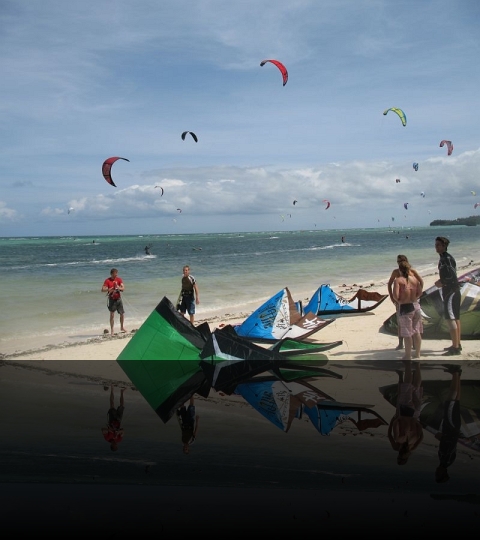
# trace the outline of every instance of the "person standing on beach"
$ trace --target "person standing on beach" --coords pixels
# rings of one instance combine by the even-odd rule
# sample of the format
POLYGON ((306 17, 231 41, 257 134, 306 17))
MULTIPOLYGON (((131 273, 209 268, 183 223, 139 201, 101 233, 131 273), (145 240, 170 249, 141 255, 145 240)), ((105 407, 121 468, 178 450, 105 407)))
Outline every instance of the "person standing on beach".
POLYGON ((179 310, 185 317, 186 312, 188 312, 192 325, 194 323, 195 305, 200 303, 198 286, 194 277, 190 273, 190 267, 186 264, 183 268, 183 272, 181 294, 181 300, 179 310))
POLYGON ((125 289, 123 281, 118 275, 118 271, 115 267, 110 270, 110 277, 106 278, 101 289, 102 292, 107 292, 108 300, 107 306, 110 313, 110 319, 111 335, 114 336, 114 321, 115 311, 117 311, 120 317, 120 330, 122 333, 126 333, 124 326, 124 321, 125 313, 121 294, 125 289))
POLYGON ((435 248, 440 257, 438 262, 439 278, 435 283, 436 286, 442 288, 442 294, 444 305, 444 316, 447 322, 452 342, 450 347, 445 348, 444 356, 460 355, 462 350, 461 339, 460 305, 461 301, 460 287, 457 276, 456 262, 452 255, 446 251, 450 242, 448 238, 444 237, 436 237, 435 242, 435 248))
POLYGON ((121 425, 125 408, 124 405, 124 392, 127 388, 121 388, 120 397, 120 404, 116 409, 114 403, 114 386, 111 384, 110 399, 110 407, 107 413, 108 417, 107 426, 101 429, 103 435, 106 441, 110 443, 110 447, 112 451, 116 451, 118 449, 118 445, 123 439, 124 435, 124 431, 121 425))
POLYGON ((445 371, 452 375, 449 393, 444 404, 444 415, 441 427, 441 432, 435 433, 435 438, 440 441, 438 452, 439 464, 435 472, 435 479, 437 483, 447 482, 449 479, 447 468, 456 460, 456 453, 457 443, 460 436, 461 422, 460 407, 461 387, 461 383, 460 379, 462 371, 460 365, 445 365, 445 371))
POLYGON ((420 364, 416 362, 416 369, 412 373, 412 362, 409 360, 405 360, 405 378, 402 371, 397 371, 399 376, 397 401, 395 414, 390 422, 388 430, 388 437, 392 447, 396 451, 398 451, 397 464, 402 465, 406 464, 411 454, 423 440, 423 428, 419 420, 423 395, 423 391, 421 377, 420 364))
MULTIPOLYGON (((399 310, 399 304, 394 300, 393 295, 393 284, 396 278, 401 276, 399 268, 395 268, 392 272, 387 285, 389 295, 392 302, 395 305, 397 314, 398 336, 398 344, 395 350, 400 350, 404 348, 404 342, 403 338, 400 333, 400 326, 398 322, 399 310)), ((420 283, 423 290, 424 282, 422 278, 415 269, 411 267, 410 271, 420 283)), ((398 265, 403 261, 409 262, 407 256, 400 253, 397 257, 397 263, 398 265)), ((420 305, 418 301, 414 303, 416 310, 420 310, 420 305)))
POLYGON ((392 292, 394 300, 398 303, 399 307, 397 316, 400 334, 403 338, 405 343, 405 353, 402 360, 412 360, 412 345, 414 345, 416 353, 414 358, 420 358, 421 346, 421 334, 423 331, 423 324, 420 308, 416 309, 415 305, 422 293, 422 287, 420 282, 411 272, 411 267, 408 262, 404 261, 399 263, 399 269, 400 277, 395 278, 392 292))
POLYGON ((195 442, 198 430, 199 420, 199 415, 196 415, 196 410, 194 402, 194 397, 192 396, 189 401, 188 409, 185 405, 177 409, 176 414, 181 430, 181 438, 183 445, 183 451, 186 455, 190 453, 190 446, 195 442))

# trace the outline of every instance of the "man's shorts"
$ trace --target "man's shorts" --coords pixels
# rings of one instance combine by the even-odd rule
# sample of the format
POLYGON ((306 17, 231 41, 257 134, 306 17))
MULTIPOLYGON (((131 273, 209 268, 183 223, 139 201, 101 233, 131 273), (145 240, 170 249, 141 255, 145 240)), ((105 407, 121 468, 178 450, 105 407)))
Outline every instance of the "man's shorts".
POLYGON ((120 298, 116 300, 113 300, 109 298, 108 303, 108 309, 111 313, 116 311, 121 315, 125 313, 122 299, 120 298))
POLYGON ((460 320, 460 312, 461 294, 459 290, 457 291, 452 291, 444 295, 444 316, 446 320, 460 320))
POLYGON ((118 423, 118 428, 122 420, 124 411, 124 406, 120 406, 115 409, 116 408, 110 408, 108 411, 108 424, 110 425, 114 425, 114 423, 118 423))
POLYGON ((186 312, 188 312, 190 316, 195 314, 195 302, 194 295, 183 295, 180 307, 180 311, 183 315, 186 312))
POLYGON ((421 314, 421 310, 415 310, 403 315, 398 314, 397 317, 399 327, 400 337, 412 337, 416 334, 423 333, 423 323, 421 314))

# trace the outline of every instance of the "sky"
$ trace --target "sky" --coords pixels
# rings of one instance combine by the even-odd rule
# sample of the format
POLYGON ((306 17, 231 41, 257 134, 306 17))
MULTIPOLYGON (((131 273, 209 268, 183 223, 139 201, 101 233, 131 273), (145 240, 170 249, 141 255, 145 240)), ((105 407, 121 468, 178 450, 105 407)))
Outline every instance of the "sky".
POLYGON ((426 226, 435 219, 453 219, 480 214, 480 156, 480 62, 480 2, 433 0, 168 0, 0 0, 0 236, 166 234, 426 226), (102 164, 108 157, 122 157, 110 169, 115 188, 102 176, 102 164), (272 63, 261 61, 278 60, 288 69, 288 82, 283 86, 281 71, 272 63), (389 108, 400 108, 408 119, 405 127, 397 114, 389 108), (454 148, 450 157, 440 141, 451 140, 454 148))

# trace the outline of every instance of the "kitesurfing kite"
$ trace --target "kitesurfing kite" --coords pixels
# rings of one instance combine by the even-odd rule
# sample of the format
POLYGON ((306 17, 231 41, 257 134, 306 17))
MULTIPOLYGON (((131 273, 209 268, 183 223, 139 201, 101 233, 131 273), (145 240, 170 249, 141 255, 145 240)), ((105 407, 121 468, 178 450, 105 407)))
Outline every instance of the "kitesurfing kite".
POLYGON ((418 163, 414 162, 413 165, 413 169, 416 171, 418 171, 419 166, 418 163))
POLYGON ((71 206, 68 210, 68 214, 70 214, 70 212, 74 210, 73 206, 72 208, 71 206))
POLYGON ((475 191, 471 191, 472 196, 475 196, 476 194, 476 192, 475 191))
POLYGON ((421 192, 420 194, 424 199, 425 197, 425 192, 421 192))
POLYGON ((451 155, 453 151, 453 145, 451 141, 446 140, 442 140, 439 146, 442 147, 445 145, 447 146, 447 155, 451 155))
POLYGON ((113 180, 111 176, 111 169, 114 163, 119 159, 124 160, 129 162, 129 159, 121 157, 111 157, 107 159, 103 162, 102 169, 102 173, 106 181, 111 185, 115 187, 117 187, 113 180))
POLYGON ((285 86, 288 80, 288 73, 286 67, 280 62, 279 61, 270 59, 266 59, 266 60, 261 61, 260 66, 264 66, 266 64, 265 63, 269 62, 275 65, 280 71, 282 75, 283 81, 283 86, 285 86))
POLYGON ((162 197, 164 193, 164 189, 160 186, 155 186, 155 188, 160 188, 161 190, 161 195, 162 197))
POLYGON ((404 207, 407 211, 408 209, 408 204, 410 203, 404 203, 404 207))
POLYGON ((397 108, 388 108, 390 109, 386 109, 383 113, 383 115, 387 115, 388 112, 391 111, 395 112, 399 117, 400 118, 403 125, 405 127, 407 122, 405 113, 401 109, 397 108))
POLYGON ((323 200, 324 204, 325 202, 326 204, 325 210, 329 208, 331 205, 330 201, 329 201, 325 199, 326 200, 323 200))
POLYGON ((293 201, 293 205, 294 205, 299 201, 295 200, 293 201))
POLYGON ((474 209, 475 209, 480 206, 480 203, 475 203, 474 205, 474 209))
POLYGON ((198 142, 198 138, 197 138, 196 134, 190 131, 184 131, 181 136, 182 140, 185 140, 186 135, 189 133, 190 133, 195 142, 198 142))
POLYGON ((177 207, 177 211, 180 213, 182 213, 182 209, 178 208, 177 207))
POLYGON ((400 183, 401 181, 398 177, 396 180, 396 183, 400 183))

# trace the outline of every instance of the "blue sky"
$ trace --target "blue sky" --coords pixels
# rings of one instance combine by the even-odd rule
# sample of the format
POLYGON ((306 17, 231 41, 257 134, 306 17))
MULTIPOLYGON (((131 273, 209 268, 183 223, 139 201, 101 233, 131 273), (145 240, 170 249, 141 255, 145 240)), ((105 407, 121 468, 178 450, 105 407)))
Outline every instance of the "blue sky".
POLYGON ((0 236, 139 234, 281 230, 428 225, 431 220, 480 215, 480 160, 479 97, 480 3, 469 0, 360 0, 138 0, 134 2, 123 0, 2 0, 0 7, 0 149, 0 236), (110 156, 125 157, 111 167, 115 188, 102 178, 102 162, 110 156), (286 66, 290 78, 284 87, 279 69, 271 63, 259 66, 264 59, 277 59, 286 66), (395 113, 382 114, 390 107, 402 108, 408 120, 405 128, 395 113), (452 140, 454 147, 451 157, 439 144, 442 139, 452 140), (198 144, 189 136, 181 140, 184 130, 196 133, 198 144))

